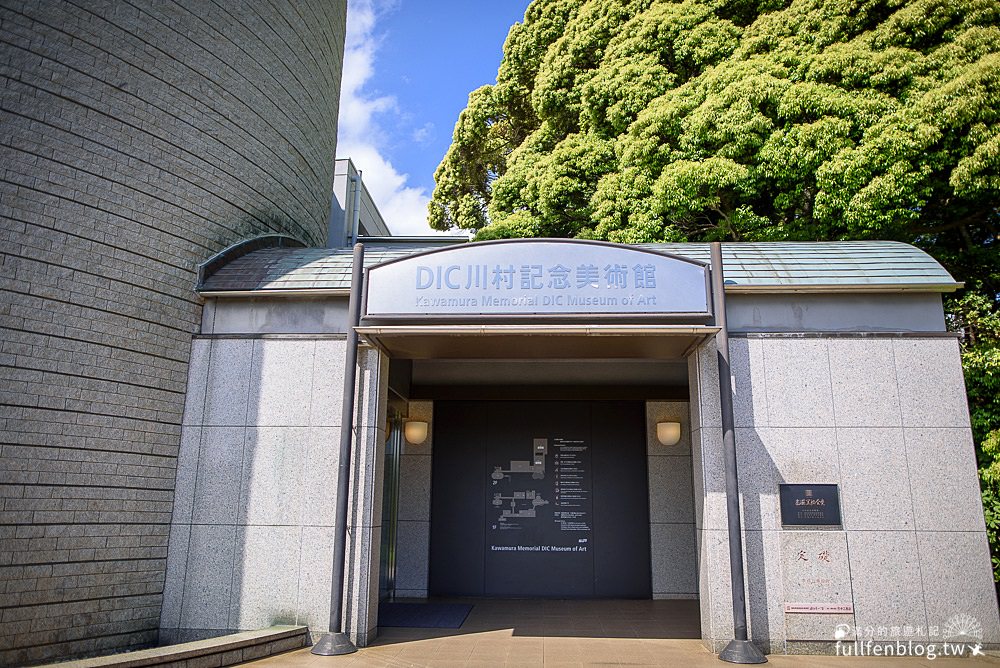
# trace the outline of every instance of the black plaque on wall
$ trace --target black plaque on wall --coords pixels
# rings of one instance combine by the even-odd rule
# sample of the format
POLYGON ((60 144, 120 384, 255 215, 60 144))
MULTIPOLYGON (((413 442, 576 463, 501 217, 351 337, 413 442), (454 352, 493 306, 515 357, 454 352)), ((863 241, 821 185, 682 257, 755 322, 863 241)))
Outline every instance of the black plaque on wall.
POLYGON ((838 484, 779 484, 780 507, 782 526, 841 526, 841 519, 838 484))

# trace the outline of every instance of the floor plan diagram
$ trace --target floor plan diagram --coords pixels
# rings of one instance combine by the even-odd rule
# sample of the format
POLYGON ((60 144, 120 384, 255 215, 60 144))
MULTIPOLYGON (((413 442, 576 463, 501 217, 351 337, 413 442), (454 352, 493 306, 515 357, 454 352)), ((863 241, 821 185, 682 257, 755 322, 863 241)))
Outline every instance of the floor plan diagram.
POLYGON ((537 517, 536 508, 550 503, 534 490, 516 491, 509 495, 494 493, 493 503, 494 507, 503 507, 501 514, 498 520, 503 521, 508 518, 533 518, 537 517), (507 501, 510 507, 505 507, 507 501))
POLYGON ((495 466, 491 476, 494 481, 499 481, 506 477, 510 478, 511 474, 530 473, 532 478, 538 480, 545 479, 545 459, 548 452, 548 438, 534 438, 533 443, 533 457, 531 461, 521 460, 511 460, 509 469, 504 469, 500 466, 495 466))

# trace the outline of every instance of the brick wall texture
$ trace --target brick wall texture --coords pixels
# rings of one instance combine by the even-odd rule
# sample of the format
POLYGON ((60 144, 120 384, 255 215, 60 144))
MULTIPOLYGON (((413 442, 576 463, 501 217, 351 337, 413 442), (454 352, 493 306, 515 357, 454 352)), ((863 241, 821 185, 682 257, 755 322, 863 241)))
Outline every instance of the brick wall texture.
POLYGON ((347 0, 42 0, 31 2, 0 0, 0 509, 0 665, 19 665, 143 646, 156 643, 191 336, 200 326, 201 309, 194 292, 196 264, 236 241, 271 232, 287 233, 311 245, 324 245, 332 185, 347 0))

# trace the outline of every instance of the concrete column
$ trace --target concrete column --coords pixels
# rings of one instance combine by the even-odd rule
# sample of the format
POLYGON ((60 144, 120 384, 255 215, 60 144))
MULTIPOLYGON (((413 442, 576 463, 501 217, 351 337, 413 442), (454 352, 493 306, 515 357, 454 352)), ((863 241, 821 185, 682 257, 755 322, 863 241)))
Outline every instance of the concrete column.
POLYGON ((388 358, 377 349, 364 347, 359 350, 354 445, 352 452, 352 473, 349 512, 345 613, 346 617, 345 630, 357 646, 365 646, 376 636, 378 605, 382 498, 387 421, 388 358))

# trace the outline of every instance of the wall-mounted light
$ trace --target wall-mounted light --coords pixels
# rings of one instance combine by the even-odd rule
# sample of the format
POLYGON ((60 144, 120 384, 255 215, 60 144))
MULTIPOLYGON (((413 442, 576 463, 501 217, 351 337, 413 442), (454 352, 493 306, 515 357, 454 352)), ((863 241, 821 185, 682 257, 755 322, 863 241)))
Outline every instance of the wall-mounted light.
POLYGON ((681 435, 681 424, 678 422, 658 422, 656 426, 657 434, 657 438, 660 443, 665 446, 671 446, 675 445, 680 441, 681 435))
POLYGON ((428 422, 419 420, 407 420, 404 425, 404 436, 406 441, 414 445, 420 445, 424 443, 428 436, 428 422))

